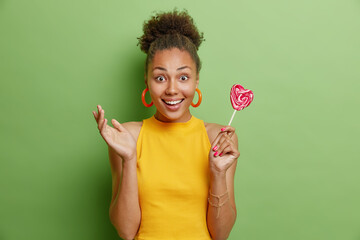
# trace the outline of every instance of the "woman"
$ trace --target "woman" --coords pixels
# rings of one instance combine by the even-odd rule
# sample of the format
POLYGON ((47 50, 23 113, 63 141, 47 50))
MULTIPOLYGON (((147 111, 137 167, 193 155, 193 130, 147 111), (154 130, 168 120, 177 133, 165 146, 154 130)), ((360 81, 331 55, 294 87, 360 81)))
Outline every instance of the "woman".
POLYGON ((112 176, 112 198, 109 212, 111 221, 121 237, 127 239, 227 239, 237 217, 234 195, 234 177, 237 159, 239 155, 237 139, 234 128, 212 123, 206 123, 191 115, 189 108, 198 104, 192 103, 195 93, 199 93, 199 102, 201 102, 201 93, 198 89, 199 80, 200 60, 197 54, 197 50, 203 39, 187 12, 179 12, 175 10, 171 12, 158 14, 143 24, 144 35, 138 39, 141 48, 147 55, 145 66, 145 88, 142 98, 145 105, 155 105, 156 109, 155 115, 140 122, 129 122, 121 124, 112 118, 113 127, 108 125, 102 107, 98 105, 98 112, 93 111, 101 135, 108 145, 112 176), (153 103, 146 104, 144 96, 148 90, 153 103))

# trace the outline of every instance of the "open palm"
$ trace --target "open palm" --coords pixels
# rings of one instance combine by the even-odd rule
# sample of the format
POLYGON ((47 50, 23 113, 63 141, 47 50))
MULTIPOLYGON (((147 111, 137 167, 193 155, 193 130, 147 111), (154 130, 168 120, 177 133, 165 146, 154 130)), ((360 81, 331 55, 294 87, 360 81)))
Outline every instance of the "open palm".
POLYGON ((101 135, 105 141, 110 147, 114 149, 117 154, 121 156, 124 160, 128 160, 133 159, 136 155, 136 142, 130 132, 122 126, 119 122, 112 118, 112 123, 114 127, 109 126, 107 123, 107 119, 104 118, 104 111, 99 104, 98 109, 99 113, 93 112, 95 119, 98 124, 98 128, 101 135))

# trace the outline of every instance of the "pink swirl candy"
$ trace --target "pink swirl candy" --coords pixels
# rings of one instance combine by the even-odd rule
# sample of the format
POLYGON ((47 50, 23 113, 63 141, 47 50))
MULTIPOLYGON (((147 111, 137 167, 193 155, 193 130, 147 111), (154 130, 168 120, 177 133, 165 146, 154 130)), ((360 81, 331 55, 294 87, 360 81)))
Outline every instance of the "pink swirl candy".
POLYGON ((230 97, 231 103, 234 109, 238 111, 239 111, 249 106, 253 99, 253 93, 252 91, 248 89, 244 89, 241 85, 237 84, 235 84, 231 89, 230 93, 230 97))

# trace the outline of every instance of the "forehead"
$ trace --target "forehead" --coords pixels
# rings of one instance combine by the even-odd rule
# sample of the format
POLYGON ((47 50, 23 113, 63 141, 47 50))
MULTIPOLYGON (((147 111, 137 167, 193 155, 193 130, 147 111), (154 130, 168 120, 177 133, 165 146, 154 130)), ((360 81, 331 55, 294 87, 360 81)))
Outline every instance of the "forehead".
POLYGON ((156 52, 150 64, 154 67, 159 66, 165 67, 165 68, 169 69, 176 68, 184 66, 189 66, 193 69, 195 69, 195 63, 192 58, 190 54, 185 50, 181 50, 177 48, 174 48, 170 49, 160 50, 156 52))

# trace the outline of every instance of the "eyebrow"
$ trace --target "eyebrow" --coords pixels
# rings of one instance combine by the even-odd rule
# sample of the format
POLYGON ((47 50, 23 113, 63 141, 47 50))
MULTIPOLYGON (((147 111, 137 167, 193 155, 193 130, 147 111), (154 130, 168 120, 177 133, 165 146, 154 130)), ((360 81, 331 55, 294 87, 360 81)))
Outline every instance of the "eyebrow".
MULTIPOLYGON (((154 70, 153 71, 156 69, 163 70, 163 71, 167 71, 167 69, 162 67, 156 67, 152 69, 154 70)), ((177 71, 187 68, 192 69, 188 66, 182 66, 184 67, 177 68, 177 71)))

